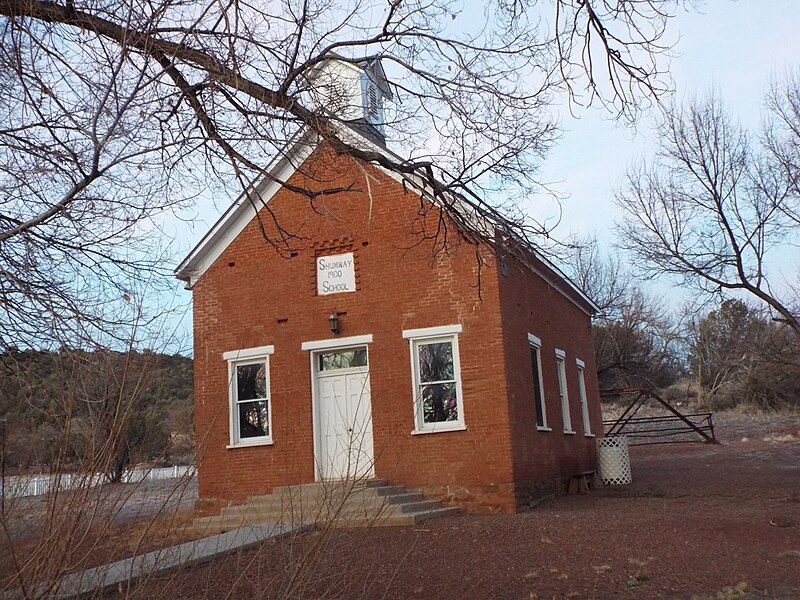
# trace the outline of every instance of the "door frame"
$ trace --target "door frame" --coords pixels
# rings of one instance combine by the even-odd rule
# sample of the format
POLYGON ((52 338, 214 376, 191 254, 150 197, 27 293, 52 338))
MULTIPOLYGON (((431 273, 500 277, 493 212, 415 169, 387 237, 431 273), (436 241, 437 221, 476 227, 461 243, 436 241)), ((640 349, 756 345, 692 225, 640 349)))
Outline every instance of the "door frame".
MULTIPOLYGON (((363 346, 367 348, 367 376, 369 377, 371 366, 369 354, 369 345, 373 340, 372 334, 301 342, 301 350, 309 352, 311 391, 313 447, 312 465, 315 482, 323 481, 321 470, 321 463, 317 461, 321 456, 321 441, 319 397, 319 381, 315 358, 322 352, 343 348, 363 346)), ((372 404, 371 383, 370 379, 370 419, 372 419, 372 404)), ((374 432, 373 434, 373 463, 370 474, 374 475, 374 432)))

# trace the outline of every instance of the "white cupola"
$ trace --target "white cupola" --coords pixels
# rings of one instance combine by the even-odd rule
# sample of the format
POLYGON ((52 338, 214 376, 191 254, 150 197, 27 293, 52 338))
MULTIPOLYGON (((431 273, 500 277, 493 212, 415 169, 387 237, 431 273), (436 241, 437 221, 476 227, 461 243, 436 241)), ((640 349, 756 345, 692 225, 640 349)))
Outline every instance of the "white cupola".
POLYGON ((371 58, 355 61, 351 61, 332 54, 328 59, 316 66, 307 77, 311 102, 316 110, 321 110, 346 122, 368 137, 385 146, 383 99, 393 97, 379 58, 371 58))

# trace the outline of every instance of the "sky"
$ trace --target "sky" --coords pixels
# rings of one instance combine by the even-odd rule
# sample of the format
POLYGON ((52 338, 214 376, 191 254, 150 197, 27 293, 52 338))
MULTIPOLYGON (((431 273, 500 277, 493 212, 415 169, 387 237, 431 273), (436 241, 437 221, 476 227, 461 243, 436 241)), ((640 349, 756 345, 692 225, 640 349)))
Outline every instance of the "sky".
MULTIPOLYGON (((800 65, 800 6, 796 0, 770 0, 766 2, 723 0, 709 0, 696 10, 680 11, 670 25, 672 33, 679 35, 669 67, 677 100, 714 91, 719 94, 729 112, 748 127, 759 127, 764 95, 770 78, 800 65)), ((632 128, 613 120, 612 115, 600 108, 590 108, 577 113, 578 119, 567 115, 562 119, 563 135, 544 163, 540 178, 568 198, 563 203, 562 218, 554 233, 558 239, 572 235, 594 234, 605 245, 613 240, 612 224, 621 217, 612 200, 614 189, 622 184, 626 168, 638 158, 652 154, 655 140, 653 133, 655 114, 645 117, 632 128)), ((535 216, 557 215, 559 211, 552 201, 543 196, 532 200, 530 209, 535 216)))
MULTIPOLYGON (((770 0, 766 3, 747 0, 708 0, 695 7, 681 8, 669 25, 671 39, 677 39, 669 65, 676 100, 704 94, 712 90, 721 96, 729 112, 747 126, 757 127, 761 118, 764 92, 771 78, 800 65, 800 14, 797 0, 770 0)), ((554 106, 562 117, 563 134, 543 164, 539 178, 564 197, 561 212, 551 198, 544 194, 529 201, 526 207, 536 219, 553 219, 561 213, 561 221, 553 232, 556 238, 563 239, 573 235, 595 235, 606 249, 614 240, 613 223, 622 217, 612 201, 614 189, 622 184, 626 169, 635 159, 652 154, 655 148, 653 130, 656 112, 644 116, 633 128, 614 120, 613 115, 597 106, 578 110, 573 118, 565 106, 554 106)), ((176 244, 183 255, 187 254, 213 224, 226 206, 218 202, 214 208, 205 210, 181 226, 176 244)), ((187 309, 177 329, 185 331, 184 339, 190 339, 191 315, 187 309)), ((795 249, 785 262, 793 271, 800 262, 800 253, 795 249)), ((188 300, 189 292, 179 291, 179 297, 188 300)), ((783 274, 792 280, 797 276, 795 272, 783 274)))
MULTIPOLYGON (((681 9, 671 22, 668 37, 677 40, 669 66, 677 100, 714 90, 720 94, 729 111, 748 126, 757 126, 760 118, 763 96, 770 78, 800 64, 800 15, 797 0, 770 0, 761 4, 750 0, 708 0, 694 8, 681 9)), ((567 197, 562 211, 544 194, 532 199, 527 208, 538 218, 554 219, 561 213, 561 221, 554 234, 562 238, 574 234, 596 233, 603 242, 611 239, 611 226, 620 215, 612 203, 613 189, 622 183, 626 168, 638 157, 653 153, 655 109, 632 127, 613 119, 613 115, 600 107, 579 108, 572 117, 564 105, 554 109, 561 114, 562 136, 545 161, 539 178, 567 197)), ((202 212, 189 230, 182 233, 179 245, 188 253, 226 207, 221 205, 202 212)))

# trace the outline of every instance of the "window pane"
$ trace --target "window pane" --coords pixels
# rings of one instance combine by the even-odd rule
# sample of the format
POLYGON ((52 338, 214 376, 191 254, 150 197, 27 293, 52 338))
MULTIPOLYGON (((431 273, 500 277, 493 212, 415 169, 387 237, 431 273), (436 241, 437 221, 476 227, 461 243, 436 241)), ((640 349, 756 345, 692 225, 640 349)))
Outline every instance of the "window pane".
POLYGON ((253 402, 244 402, 238 404, 239 412, 239 437, 242 439, 246 438, 266 436, 269 435, 267 401, 255 401, 253 402))
POLYGON ((454 375, 453 352, 452 342, 441 342, 437 343, 418 344, 418 353, 420 381, 422 383, 434 381, 451 381, 455 379, 454 375))
POLYGON ((565 432, 572 432, 570 409, 566 384, 565 364, 564 359, 559 357, 557 360, 557 366, 559 385, 559 391, 561 400, 563 428, 565 432))
POLYGON ((424 423, 432 423, 458 420, 458 410, 457 403, 456 388, 454 383, 448 383, 444 384, 436 384, 422 385, 421 388, 423 419, 424 423))
POLYGON ((544 415, 542 403, 542 394, 540 384, 541 383, 539 368, 539 349, 531 345, 530 352, 532 366, 534 399, 535 405, 537 427, 544 427, 544 415))
POLYGON ((586 394, 584 372, 584 368, 578 367, 578 374, 579 392, 582 411, 584 430, 584 434, 591 435, 591 427, 586 394))
POLYGON ((565 374, 564 361, 561 359, 557 359, 557 366, 559 382, 559 391, 562 398, 565 396, 565 374))
POLYGON ((367 366, 367 352, 366 348, 359 348, 325 353, 319 355, 319 371, 347 368, 367 366))
POLYGON ((237 399, 240 401, 261 398, 266 398, 266 363, 256 363, 258 364, 239 365, 236 367, 237 373, 237 399))

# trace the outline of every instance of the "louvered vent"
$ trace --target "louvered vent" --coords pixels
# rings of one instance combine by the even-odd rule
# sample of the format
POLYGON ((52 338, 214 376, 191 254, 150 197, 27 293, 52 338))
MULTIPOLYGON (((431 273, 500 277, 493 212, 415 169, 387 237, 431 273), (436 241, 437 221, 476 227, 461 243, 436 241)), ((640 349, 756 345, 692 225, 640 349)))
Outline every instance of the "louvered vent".
POLYGON ((368 96, 368 105, 367 109, 370 117, 376 120, 379 116, 378 93, 377 87, 374 84, 370 83, 367 90, 368 96))

